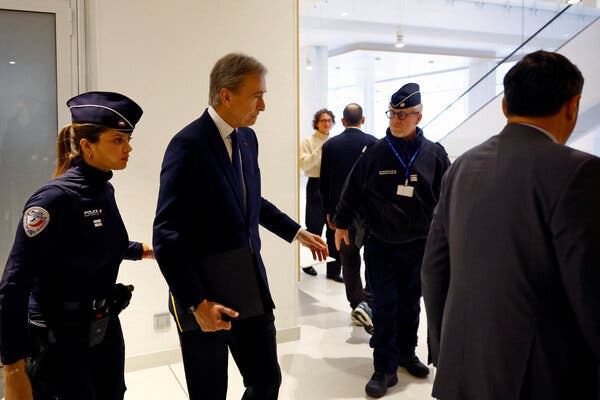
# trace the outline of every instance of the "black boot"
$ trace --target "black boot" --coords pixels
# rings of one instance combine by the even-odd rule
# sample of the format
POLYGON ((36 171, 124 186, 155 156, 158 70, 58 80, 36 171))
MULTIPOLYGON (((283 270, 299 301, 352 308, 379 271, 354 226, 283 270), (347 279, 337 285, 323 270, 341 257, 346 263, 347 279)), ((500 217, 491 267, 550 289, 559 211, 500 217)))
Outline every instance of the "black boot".
POLYGON ((408 356, 399 356, 398 361, 398 365, 405 368, 409 374, 415 377, 420 378, 426 378, 429 374, 429 368, 420 361, 414 353, 408 356))
POLYGON ((316 276, 317 275, 317 271, 311 266, 309 267, 302 268, 303 272, 305 272, 307 274, 312 276, 316 276))
POLYGON ((375 371, 368 383, 366 384, 365 389, 367 395, 374 398, 379 398, 383 396, 387 393, 387 389, 397 384, 398 380, 396 373, 387 374, 379 371, 375 371))

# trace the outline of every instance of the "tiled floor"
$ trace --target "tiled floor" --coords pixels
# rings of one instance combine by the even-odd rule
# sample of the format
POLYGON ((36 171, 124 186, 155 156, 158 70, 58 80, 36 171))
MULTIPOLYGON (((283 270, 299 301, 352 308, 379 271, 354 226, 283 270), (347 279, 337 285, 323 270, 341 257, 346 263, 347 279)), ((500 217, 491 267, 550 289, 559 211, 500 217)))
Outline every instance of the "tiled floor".
MULTIPOLYGON (((283 379, 279 398, 283 400, 365 399, 364 386, 372 373, 372 354, 368 344, 369 336, 362 328, 351 325, 343 284, 328 280, 320 273, 316 278, 303 274, 298 286, 299 320, 301 327, 301 340, 280 344, 278 350, 283 379)), ((156 399, 181 400, 187 399, 183 369, 182 364, 176 364, 128 373, 126 379, 128 390, 125 398, 129 400, 156 399)), ((390 389, 385 399, 419 400, 431 398, 432 376, 425 380, 412 378, 402 369, 398 369, 399 384, 390 389)), ((240 399, 244 390, 240 374, 237 370, 234 361, 230 358, 228 399, 240 399)), ((426 359, 426 337, 425 316, 423 311, 417 353, 422 360, 426 359)), ((325 268, 317 268, 320 272, 325 268)))

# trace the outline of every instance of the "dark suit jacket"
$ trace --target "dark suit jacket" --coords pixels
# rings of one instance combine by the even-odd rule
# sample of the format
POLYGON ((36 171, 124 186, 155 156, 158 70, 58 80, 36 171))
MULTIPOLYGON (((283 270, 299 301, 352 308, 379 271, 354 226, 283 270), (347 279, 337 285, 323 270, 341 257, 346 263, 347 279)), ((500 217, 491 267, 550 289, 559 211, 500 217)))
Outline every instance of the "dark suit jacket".
POLYGON ((235 174, 223 140, 210 115, 205 111, 202 116, 174 136, 167 148, 162 166, 158 204, 154 224, 153 241, 155 254, 161 270, 172 292, 183 307, 195 306, 205 299, 205 289, 195 270, 198 256, 218 253, 251 245, 267 295, 272 306, 264 265, 260 253, 259 223, 266 228, 289 242, 293 240, 300 226, 261 196, 261 185, 258 161, 258 144, 254 131, 249 128, 237 128, 246 190, 246 208, 243 197, 235 189, 235 174))
POLYGON ((322 149, 321 166, 319 184, 319 188, 323 210, 333 218, 339 201, 344 183, 353 166, 362 153, 363 149, 378 140, 373 136, 365 133, 357 128, 347 128, 341 133, 325 142, 322 149))
POLYGON ((440 200, 431 226, 422 267, 422 284, 428 320, 431 360, 438 368, 433 390, 433 396, 444 400, 569 399, 596 399, 598 363, 600 359, 600 181, 600 158, 555 143, 537 129, 522 124, 509 124, 502 132, 464 154, 450 168, 444 178, 440 200))

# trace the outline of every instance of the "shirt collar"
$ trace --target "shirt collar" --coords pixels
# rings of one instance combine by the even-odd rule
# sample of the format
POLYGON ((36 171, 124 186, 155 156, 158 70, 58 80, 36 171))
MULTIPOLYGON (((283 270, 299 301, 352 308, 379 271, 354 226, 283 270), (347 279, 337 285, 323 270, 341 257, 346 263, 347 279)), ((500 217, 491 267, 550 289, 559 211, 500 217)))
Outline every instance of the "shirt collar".
POLYGON ((212 106, 209 106, 207 110, 210 116, 214 122, 220 134, 223 139, 227 138, 233 131, 235 128, 231 127, 228 123, 223 120, 212 106))
POLYGON ((536 129, 540 131, 550 138, 553 142, 558 143, 557 139, 549 132, 542 128, 531 124, 524 123, 520 123, 521 125, 525 125, 536 129))

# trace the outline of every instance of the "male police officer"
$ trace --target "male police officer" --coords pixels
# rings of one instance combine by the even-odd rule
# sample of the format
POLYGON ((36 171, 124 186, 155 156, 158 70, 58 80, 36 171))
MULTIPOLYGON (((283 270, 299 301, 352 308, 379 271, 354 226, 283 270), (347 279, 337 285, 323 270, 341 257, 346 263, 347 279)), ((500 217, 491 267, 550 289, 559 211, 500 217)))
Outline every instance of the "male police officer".
POLYGON ((391 121, 385 137, 374 144, 359 158, 348 178, 335 216, 336 232, 336 245, 340 245, 342 240, 349 245, 348 228, 357 210, 364 209, 369 231, 365 244, 365 258, 368 280, 373 294, 373 321, 375 328, 370 344, 374 349, 374 374, 366 386, 366 393, 373 397, 381 397, 387 392, 387 388, 397 383, 396 369, 400 364, 414 377, 425 378, 430 371, 415 355, 420 309, 420 267, 433 210, 437 202, 442 176, 450 164, 448 157, 442 146, 425 139, 422 130, 416 126, 422 118, 422 107, 419 86, 415 83, 408 83, 393 94, 386 114, 391 121))

